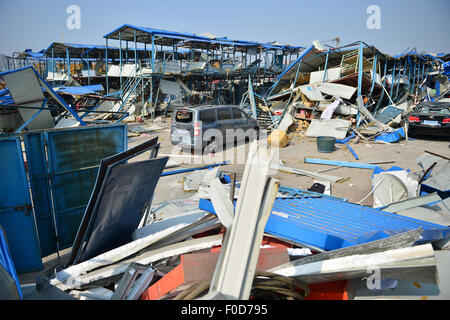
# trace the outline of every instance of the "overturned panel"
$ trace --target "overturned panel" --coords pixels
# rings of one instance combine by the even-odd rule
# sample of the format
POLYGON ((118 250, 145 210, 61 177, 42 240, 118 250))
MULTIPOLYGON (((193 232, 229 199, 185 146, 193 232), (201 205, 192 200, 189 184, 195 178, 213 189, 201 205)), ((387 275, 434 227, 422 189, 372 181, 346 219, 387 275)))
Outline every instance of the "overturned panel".
MULTIPOLYGON (((55 218, 60 249, 70 247, 76 235, 80 222, 93 188, 98 170, 99 161, 127 149, 126 132, 126 124, 115 124, 55 130, 41 133, 45 138, 47 146, 47 157, 49 176, 49 185, 52 201, 51 207, 55 218)), ((38 162, 43 162, 45 167, 46 158, 39 158, 38 162)), ((32 155, 38 157, 43 155, 37 154, 32 155)), ((46 143, 41 138, 40 143, 46 143)), ((35 164, 29 163, 30 168, 35 164)), ((32 180, 39 178, 35 175, 32 180)))
POLYGON ((323 83, 318 86, 320 93, 321 91, 324 95, 325 94, 346 99, 351 99, 351 98, 356 91, 356 87, 349 86, 341 84, 331 83, 323 83))
POLYGON ((321 93, 317 87, 318 86, 310 85, 305 85, 300 87, 301 92, 310 100, 313 101, 323 101, 324 99, 321 93))
POLYGON ((178 96, 179 96, 183 95, 183 91, 179 84, 176 82, 175 81, 161 80, 160 83, 160 89, 163 94, 178 96))
POLYGON ((89 259, 109 250, 111 250, 119 246, 132 241, 132 234, 136 229, 152 196, 154 190, 169 157, 159 159, 153 159, 144 161, 121 164, 117 165, 111 169, 104 185, 103 193, 101 194, 96 216, 93 222, 92 232, 84 250, 81 261, 89 259))
MULTIPOLYGON (((26 107, 40 108, 42 105, 45 99, 39 82, 33 69, 28 68, 5 74, 3 77, 14 101, 18 105, 26 107)), ((34 115, 34 119, 26 126, 30 130, 52 128, 55 126, 54 120, 49 110, 45 110, 18 108, 24 122, 28 122, 34 115)))
POLYGON ((349 247, 328 251, 312 255, 289 262, 282 265, 279 265, 268 271, 274 272, 289 267, 294 267, 306 264, 353 255, 370 254, 384 251, 409 247, 412 247, 416 241, 420 239, 423 228, 419 228, 417 229, 403 232, 390 237, 361 244, 349 247))
POLYGON ((80 250, 84 240, 88 238, 87 234, 96 215, 99 201, 104 187, 104 182, 107 178, 111 167, 117 164, 122 163, 150 149, 151 149, 150 158, 156 158, 159 145, 157 142, 158 138, 156 137, 137 146, 107 158, 100 161, 100 165, 98 170, 97 177, 90 199, 85 211, 76 236, 72 246, 71 254, 66 264, 66 266, 79 262, 79 259, 82 251, 80 250))
POLYGON ((311 72, 310 77, 310 84, 319 83, 335 80, 339 79, 340 77, 342 67, 337 67, 335 68, 330 68, 326 70, 317 71, 311 72))
POLYGON ((394 119, 404 111, 403 109, 397 108, 393 106, 389 106, 385 108, 376 118, 378 121, 384 124, 386 124, 393 120, 394 119))
POLYGON ((350 121, 339 119, 320 120, 316 119, 312 119, 310 124, 306 132, 306 136, 310 137, 329 136, 334 137, 337 139, 344 139, 347 135, 347 133, 351 125, 350 121))

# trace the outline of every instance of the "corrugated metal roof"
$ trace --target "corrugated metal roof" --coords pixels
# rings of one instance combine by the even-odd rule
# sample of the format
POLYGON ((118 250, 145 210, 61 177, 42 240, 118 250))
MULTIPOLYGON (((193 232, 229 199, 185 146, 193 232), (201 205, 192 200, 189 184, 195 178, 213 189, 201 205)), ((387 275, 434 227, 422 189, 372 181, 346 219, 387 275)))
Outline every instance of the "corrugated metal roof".
MULTIPOLYGON (((360 244, 388 237, 395 234, 422 227, 423 231, 421 243, 445 238, 450 236, 450 228, 407 217, 401 216, 380 210, 359 205, 328 197, 301 197, 297 198, 277 198, 274 203, 272 211, 265 228, 265 232, 322 251, 327 251, 360 244)), ((215 213, 210 201, 201 198, 199 208, 215 213)))
MULTIPOLYGON (((137 35, 138 42, 144 42, 151 43, 151 39, 138 38, 144 34, 150 34, 159 36, 159 39, 155 39, 155 43, 160 43, 164 39, 168 39, 198 43, 219 44, 230 46, 245 47, 256 46, 254 47, 262 46, 267 48, 271 44, 265 44, 254 41, 234 40, 227 37, 208 38, 208 37, 186 32, 178 32, 138 26, 127 24, 125 24, 105 35, 104 38, 119 39, 119 33, 120 31, 122 40, 134 41, 134 33, 130 30, 142 32, 137 35)), ((284 45, 271 47, 286 51, 287 49, 294 50, 299 49, 304 47, 299 47, 284 45)))

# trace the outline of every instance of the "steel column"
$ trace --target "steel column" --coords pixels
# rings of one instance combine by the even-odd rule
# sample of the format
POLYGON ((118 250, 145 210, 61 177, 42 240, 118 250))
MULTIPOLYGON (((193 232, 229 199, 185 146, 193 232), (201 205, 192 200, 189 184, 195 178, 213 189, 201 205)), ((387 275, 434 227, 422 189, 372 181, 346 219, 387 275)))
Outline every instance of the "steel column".
POLYGON ((371 89, 369 94, 371 97, 374 88, 376 75, 376 70, 377 60, 378 54, 376 53, 375 52, 374 57, 372 73, 372 82, 371 89))
POLYGON ((69 50, 70 49, 66 48, 66 57, 67 69, 67 73, 70 80, 71 73, 70 70, 70 57, 69 50))
POLYGON ((391 99, 393 95, 394 80, 395 78, 396 65, 396 62, 394 62, 393 70, 392 75, 391 86, 390 93, 391 99))
POLYGON ((324 83, 327 75, 327 69, 329 54, 330 49, 328 49, 327 52, 325 64, 324 70, 324 74, 322 83, 324 83))
POLYGON ((119 31, 119 65, 120 67, 119 71, 120 79, 120 88, 122 91, 122 67, 123 63, 122 50, 122 46, 121 31, 119 31))
POLYGON ((361 96, 362 92, 362 81, 363 55, 363 44, 361 41, 359 46, 358 67, 358 91, 357 95, 360 96, 361 96))
POLYGON ((106 74, 106 94, 109 94, 109 87, 108 70, 108 38, 106 38, 106 42, 105 55, 106 74))

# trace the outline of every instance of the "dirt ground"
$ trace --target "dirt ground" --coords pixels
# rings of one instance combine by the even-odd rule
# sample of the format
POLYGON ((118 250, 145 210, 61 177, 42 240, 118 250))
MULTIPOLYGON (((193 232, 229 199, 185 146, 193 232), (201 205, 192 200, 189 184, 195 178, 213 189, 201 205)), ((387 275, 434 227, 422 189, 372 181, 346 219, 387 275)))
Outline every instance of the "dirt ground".
MULTIPOLYGON (((303 136, 292 132, 289 136, 289 144, 285 147, 278 150, 278 158, 287 166, 310 171, 319 171, 327 169, 323 174, 341 177, 344 181, 331 184, 331 194, 355 203, 363 199, 372 189, 372 170, 364 169, 311 164, 304 163, 304 157, 354 162, 369 163, 390 162, 379 165, 381 169, 387 169, 396 166, 413 171, 421 169, 414 160, 426 150, 450 157, 450 141, 427 137, 421 137, 389 144, 361 141, 356 144, 351 141, 350 145, 360 160, 356 160, 352 153, 343 144, 336 144, 336 150, 331 153, 321 153, 317 151, 316 139, 303 136)), ((199 167, 213 163, 218 163, 228 160, 230 164, 221 167, 221 171, 237 173, 237 180, 242 176, 245 166, 244 162, 249 148, 249 143, 242 143, 218 153, 213 156, 193 157, 189 154, 180 152, 170 143, 170 124, 159 121, 147 124, 159 126, 161 130, 142 134, 138 137, 129 137, 129 148, 143 142, 152 137, 157 136, 161 146, 159 155, 170 155, 172 159, 180 163, 180 167, 166 169, 166 171, 177 170, 184 168, 199 167)), ((177 175, 162 177, 157 187, 155 195, 155 203, 172 199, 192 197, 192 193, 183 192, 183 177, 190 173, 184 173, 177 175)), ((315 178, 281 172, 277 172, 273 176, 280 180, 281 186, 294 187, 306 190, 313 185, 315 178)), ((372 206, 373 198, 370 196, 360 204, 372 206)), ((134 160, 138 160, 148 157, 145 153, 134 160)), ((130 128, 137 124, 130 124, 130 128)))
MULTIPOLYGON (((303 163, 305 157, 366 163, 387 162, 393 163, 379 165, 383 170, 396 166, 413 171, 421 169, 413 160, 427 150, 450 158, 450 141, 423 137, 417 139, 388 144, 361 141, 356 145, 353 141, 350 145, 360 159, 358 161, 345 146, 337 144, 334 153, 321 153, 317 151, 316 139, 293 133, 289 135, 289 143, 286 147, 279 149, 278 157, 284 165, 310 171, 333 169, 322 173, 343 178, 343 182, 331 183, 331 194, 346 199, 351 202, 357 203, 370 193, 372 186, 371 178, 373 170, 310 164, 303 163)), ((194 157, 189 153, 182 153, 170 143, 170 121, 162 122, 157 119, 153 122, 139 123, 128 123, 128 129, 158 127, 160 129, 136 135, 129 132, 128 149, 157 136, 160 143, 159 156, 169 156, 181 165, 164 170, 171 171, 187 168, 201 167, 209 164, 222 162, 228 160, 230 164, 220 167, 223 172, 236 172, 238 181, 242 176, 245 166, 245 161, 249 147, 249 143, 242 143, 218 153, 201 157, 194 157)), ((189 198, 195 194, 183 191, 183 178, 191 172, 167 176, 161 177, 155 191, 154 203, 175 199, 189 198)), ((293 187, 306 190, 313 185, 314 178, 281 172, 277 172, 273 175, 279 180, 282 186, 293 187)), ((60 260, 56 254, 43 258, 44 268, 46 268, 63 264, 70 252, 70 248, 60 252, 60 260)), ((18 275, 22 284, 35 283, 37 272, 18 275)), ((132 161, 144 160, 149 158, 149 151, 136 157, 132 161)), ((372 206, 373 198, 370 196, 360 204, 372 206)))

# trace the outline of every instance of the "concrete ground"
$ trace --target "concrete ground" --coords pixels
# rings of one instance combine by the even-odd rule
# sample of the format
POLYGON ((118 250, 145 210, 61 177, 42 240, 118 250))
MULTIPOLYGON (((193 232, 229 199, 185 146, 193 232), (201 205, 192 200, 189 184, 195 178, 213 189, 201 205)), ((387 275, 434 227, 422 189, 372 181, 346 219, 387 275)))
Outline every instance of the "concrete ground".
MULTIPOLYGON (((396 166, 413 171, 421 169, 413 160, 427 150, 450 158, 450 139, 444 140, 428 137, 388 144, 361 141, 356 145, 353 141, 350 145, 360 159, 356 160, 345 146, 337 144, 334 153, 318 153, 315 138, 309 138, 297 133, 291 133, 289 137, 289 143, 286 147, 279 149, 277 157, 287 166, 310 171, 316 171, 328 169, 324 174, 342 177, 344 181, 340 183, 331 183, 331 195, 345 198, 351 202, 357 203, 369 194, 372 188, 371 176, 373 170, 353 168, 337 167, 324 165, 304 164, 304 157, 327 159, 342 161, 354 161, 363 163, 384 162, 392 162, 388 164, 380 164, 381 169, 388 169, 392 166, 396 166)), ((157 136, 160 143, 159 157, 169 155, 171 159, 177 161, 181 166, 165 169, 169 171, 199 167, 228 160, 231 164, 220 167, 223 172, 236 172, 238 181, 242 176, 245 166, 245 161, 249 147, 249 143, 242 143, 218 153, 201 157, 193 156, 189 153, 184 153, 170 143, 170 121, 162 122, 157 119, 153 122, 139 123, 128 123, 129 130, 128 149, 157 136), (135 129, 142 132, 148 129, 158 129, 152 131, 136 134, 129 131, 135 129)), ((193 192, 183 192, 183 178, 191 172, 161 177, 155 191, 154 203, 175 199, 188 198, 193 196, 193 192)), ((275 172, 274 176, 279 179, 282 186, 299 188, 305 190, 313 185, 314 178, 280 172, 275 172)), ((44 268, 53 267, 64 264, 70 252, 70 248, 60 252, 60 259, 56 254, 43 258, 44 268)), ((22 284, 35 283, 37 272, 18 275, 22 284)), ((132 161, 148 159, 149 151, 136 157, 132 161)), ((363 205, 372 206, 373 198, 370 196, 362 202, 363 205)))

